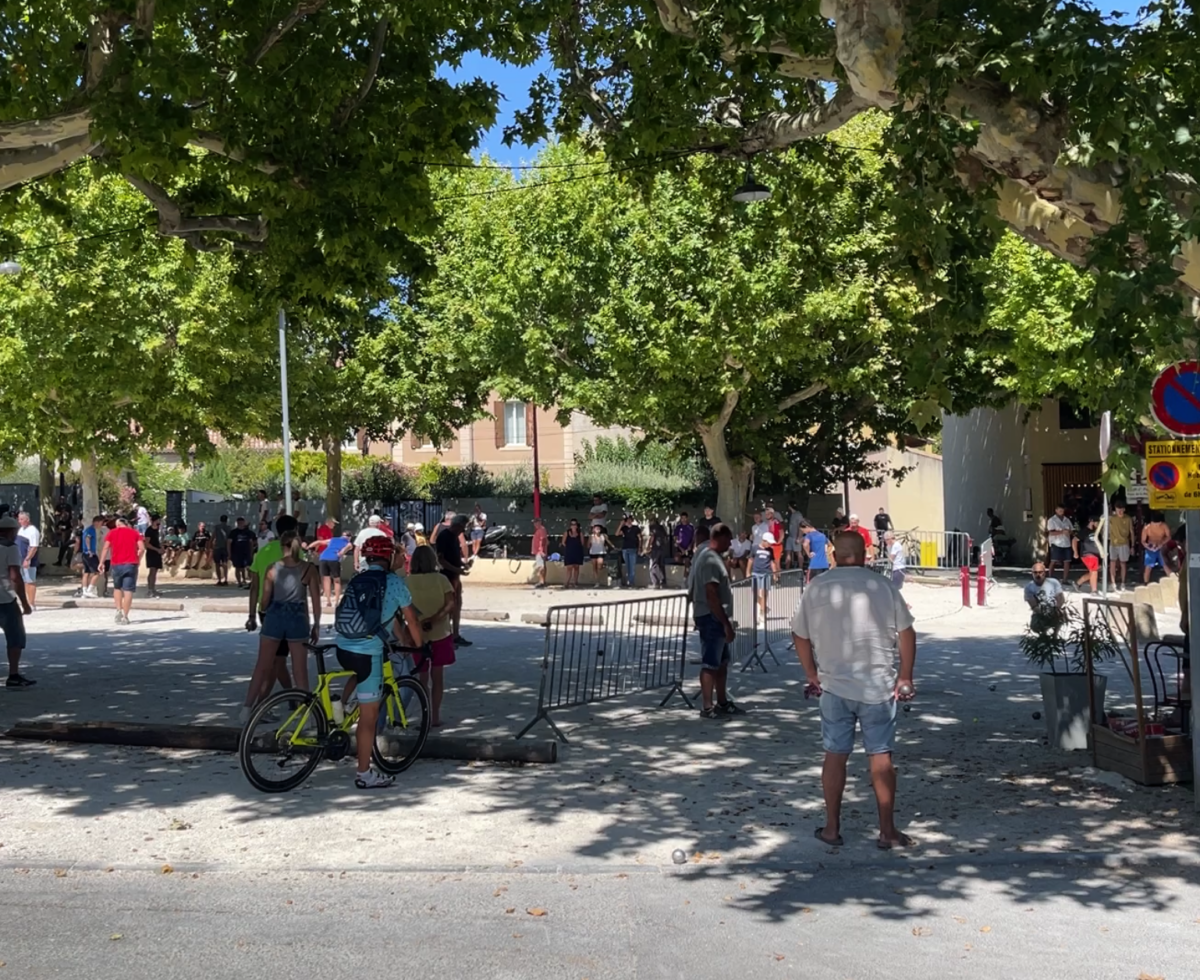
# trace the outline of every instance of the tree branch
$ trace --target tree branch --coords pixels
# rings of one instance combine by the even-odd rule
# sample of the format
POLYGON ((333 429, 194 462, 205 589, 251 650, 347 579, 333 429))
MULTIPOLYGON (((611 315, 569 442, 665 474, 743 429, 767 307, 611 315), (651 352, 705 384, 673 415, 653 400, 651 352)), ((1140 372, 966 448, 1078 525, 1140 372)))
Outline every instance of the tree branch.
POLYGON ((87 108, 44 118, 0 123, 0 150, 9 150, 43 146, 61 141, 79 138, 88 134, 91 121, 91 112, 87 108))
POLYGON ((127 15, 119 11, 107 10, 95 16, 90 26, 85 58, 82 85, 84 93, 91 95, 99 86, 115 48, 120 30, 131 21, 127 15))
POLYGON ((831 98, 818 106, 795 113, 775 112, 764 115, 744 129, 739 145, 740 152, 750 154, 785 148, 801 140, 825 135, 838 129, 845 123, 868 108, 868 103, 857 96, 849 86, 840 85, 831 98))
POLYGON ((756 418, 747 424, 749 429, 756 430, 760 429, 774 418, 798 404, 810 399, 827 390, 828 385, 823 382, 817 382, 798 392, 792 394, 780 400, 772 411, 756 418))
POLYGON ((158 215, 158 231, 164 236, 181 238, 201 251, 212 251, 220 248, 224 242, 215 242, 205 237, 209 234, 241 236, 227 240, 236 248, 249 251, 259 251, 267 236, 267 221, 261 217, 253 218, 214 215, 208 216, 184 217, 179 206, 162 187, 142 177, 126 174, 126 179, 150 201, 158 215))
POLYGON ((246 59, 246 63, 251 66, 257 66, 262 59, 299 21, 310 15, 319 11, 326 4, 327 0, 302 0, 278 23, 267 32, 254 50, 246 59))
POLYGON ((0 149, 0 191, 55 172, 69 166, 92 151, 96 147, 88 134, 46 145, 35 145, 17 149, 0 149))
POLYGON ((134 24, 139 35, 148 39, 152 35, 155 18, 156 0, 138 0, 134 16, 134 24))
POLYGON ((561 50, 570 67, 570 88, 581 100, 581 108, 593 125, 602 131, 613 133, 620 129, 620 119, 595 87, 595 82, 618 70, 616 66, 609 72, 590 72, 584 69, 579 52, 576 33, 580 28, 578 21, 578 4, 574 8, 576 23, 572 26, 562 19, 556 21, 555 28, 561 50))
MULTIPOLYGON (((231 147, 220 134, 204 131, 199 131, 188 141, 190 145, 200 148, 238 163, 247 163, 247 155, 242 149, 231 147)), ((267 175, 273 175, 282 168, 279 164, 269 161, 258 161, 247 164, 255 169, 267 175)))
POLYGON ((334 121, 334 128, 342 128, 349 118, 370 93, 377 76, 390 24, 390 18, 385 16, 381 18, 377 26, 373 40, 366 74, 358 90, 353 97, 347 99, 339 110, 334 121))

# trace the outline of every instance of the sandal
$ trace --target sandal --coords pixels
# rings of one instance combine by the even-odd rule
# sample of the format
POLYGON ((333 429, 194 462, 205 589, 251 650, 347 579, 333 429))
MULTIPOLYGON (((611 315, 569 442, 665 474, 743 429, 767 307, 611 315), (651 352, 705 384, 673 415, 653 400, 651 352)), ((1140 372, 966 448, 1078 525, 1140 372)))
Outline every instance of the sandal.
POLYGON ((917 841, 905 833, 897 831, 897 838, 893 841, 886 841, 881 838, 877 839, 876 845, 879 850, 890 850, 894 848, 909 847, 916 846, 917 841))
POLYGON ((10 674, 7 679, 6 684, 6 688, 27 688, 35 685, 38 682, 26 678, 19 674, 10 674))
POLYGON ((840 834, 836 836, 832 841, 823 835, 824 826, 815 828, 814 835, 817 839, 828 846, 835 847, 844 847, 844 840, 840 834))

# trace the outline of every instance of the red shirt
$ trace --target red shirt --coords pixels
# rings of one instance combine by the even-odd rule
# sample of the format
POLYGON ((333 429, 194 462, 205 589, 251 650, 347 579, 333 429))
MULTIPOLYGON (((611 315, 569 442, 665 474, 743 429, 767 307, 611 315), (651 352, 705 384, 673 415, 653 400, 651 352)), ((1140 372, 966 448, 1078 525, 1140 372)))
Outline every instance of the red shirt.
POLYGON ((386 522, 381 522, 378 528, 381 531, 390 539, 394 539, 395 535, 394 529, 386 522))
POLYGON ((318 541, 331 540, 333 536, 333 530, 327 524, 323 523, 317 528, 316 534, 316 538, 318 541))
POLYGON ((542 527, 535 530, 532 539, 532 549, 535 556, 540 555, 544 556, 548 554, 549 535, 545 528, 542 527))
POLYGON ((108 533, 106 540, 110 550, 110 557, 113 565, 137 564, 140 560, 138 552, 139 546, 143 539, 141 534, 135 528, 125 527, 118 527, 108 533))
POLYGON ((861 524, 856 527, 849 527, 845 530, 858 534, 863 538, 864 546, 868 549, 874 546, 873 536, 870 530, 861 524))

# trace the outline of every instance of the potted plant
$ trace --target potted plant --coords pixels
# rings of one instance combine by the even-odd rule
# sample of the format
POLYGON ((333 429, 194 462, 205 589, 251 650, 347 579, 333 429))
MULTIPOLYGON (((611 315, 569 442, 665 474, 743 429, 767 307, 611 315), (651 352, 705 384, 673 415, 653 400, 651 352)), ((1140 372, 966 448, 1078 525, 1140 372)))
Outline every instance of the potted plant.
MULTIPOLYGON (((1053 746, 1067 750, 1087 749, 1089 745, 1090 710, 1087 686, 1085 646, 1091 645, 1093 665, 1115 659, 1119 656, 1118 642, 1109 625, 1101 619, 1092 619, 1086 628, 1082 616, 1072 608, 1046 605, 1034 612, 1020 641, 1020 651, 1033 664, 1041 668, 1041 687, 1048 742, 1053 746)), ((1107 684, 1106 675, 1093 672, 1093 685, 1095 701, 1102 716, 1107 684)))

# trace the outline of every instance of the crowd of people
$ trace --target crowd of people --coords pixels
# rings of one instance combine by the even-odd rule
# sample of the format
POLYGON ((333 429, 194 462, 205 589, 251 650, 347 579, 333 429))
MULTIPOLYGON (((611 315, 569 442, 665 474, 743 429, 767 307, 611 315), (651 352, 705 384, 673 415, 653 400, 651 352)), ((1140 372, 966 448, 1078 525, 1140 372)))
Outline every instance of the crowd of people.
MULTIPOLYGON (((586 525, 572 518, 564 532, 553 540, 541 519, 533 520, 532 550, 537 578, 534 589, 546 589, 548 562, 560 561, 564 568, 564 589, 578 588, 581 569, 589 562, 594 584, 607 585, 611 573, 625 588, 638 588, 637 566, 646 563, 649 589, 666 589, 668 565, 683 566, 685 576, 714 526, 722 522, 711 505, 703 506, 703 516, 693 521, 691 514, 683 509, 669 522, 653 516, 644 529, 633 514, 624 511, 615 529, 610 533, 608 507, 601 495, 595 495, 586 525)), ((781 514, 770 504, 754 512, 750 529, 737 532, 723 558, 732 579, 775 577, 787 569, 804 570, 806 582, 837 564, 831 535, 813 525, 793 503, 781 514)), ((884 562, 896 583, 902 586, 906 570, 905 551, 893 535, 891 519, 882 507, 874 521, 875 533, 860 523, 859 515, 837 510, 830 533, 843 530, 863 538, 867 562, 884 562)))

